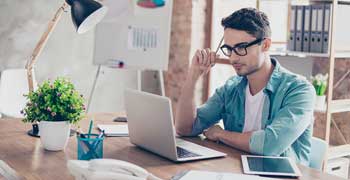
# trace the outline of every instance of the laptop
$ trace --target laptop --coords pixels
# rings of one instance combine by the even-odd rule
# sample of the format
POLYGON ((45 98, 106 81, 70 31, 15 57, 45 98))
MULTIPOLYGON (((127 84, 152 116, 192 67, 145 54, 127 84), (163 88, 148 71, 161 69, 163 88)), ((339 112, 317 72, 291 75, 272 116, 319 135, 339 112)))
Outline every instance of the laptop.
POLYGON ((174 120, 173 120, 171 104, 169 98, 136 90, 126 89, 124 96, 127 117, 130 142, 142 148, 174 161, 180 162, 220 157, 226 156, 226 154, 182 139, 175 137, 175 129, 173 124, 174 120))

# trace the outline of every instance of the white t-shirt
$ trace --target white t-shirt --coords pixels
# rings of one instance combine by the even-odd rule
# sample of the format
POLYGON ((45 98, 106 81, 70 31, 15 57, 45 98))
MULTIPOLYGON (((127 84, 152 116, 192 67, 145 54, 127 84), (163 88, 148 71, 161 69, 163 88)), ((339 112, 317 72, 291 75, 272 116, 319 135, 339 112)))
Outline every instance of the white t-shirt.
POLYGON ((243 132, 247 132, 259 130, 261 129, 262 111, 263 111, 264 101, 266 96, 263 92, 263 89, 253 96, 250 92, 249 82, 246 89, 245 104, 245 122, 243 132))

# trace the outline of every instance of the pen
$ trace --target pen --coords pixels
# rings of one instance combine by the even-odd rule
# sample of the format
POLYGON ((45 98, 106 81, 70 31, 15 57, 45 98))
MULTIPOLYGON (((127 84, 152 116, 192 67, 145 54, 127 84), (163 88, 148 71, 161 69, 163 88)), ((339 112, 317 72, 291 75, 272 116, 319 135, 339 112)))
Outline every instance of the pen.
POLYGON ((92 146, 95 150, 96 149, 101 140, 98 140, 104 136, 104 130, 100 131, 102 132, 95 138, 97 139, 92 146))
POLYGON ((90 138, 90 136, 92 129, 93 124, 93 120, 91 118, 90 122, 88 134, 88 138, 90 138))
MULTIPOLYGON (((215 52, 215 55, 217 55, 217 54, 224 39, 224 37, 222 37, 215 52)), ((211 68, 212 67, 216 64, 211 64, 211 68)), ((216 58, 216 57, 215 56, 215 58, 216 58)))
POLYGON ((217 48, 215 52, 215 54, 217 54, 220 48, 220 46, 222 43, 224 39, 224 37, 222 37, 217 48))
POLYGON ((104 130, 102 130, 98 136, 97 135, 96 139, 99 139, 103 137, 104 135, 104 130))

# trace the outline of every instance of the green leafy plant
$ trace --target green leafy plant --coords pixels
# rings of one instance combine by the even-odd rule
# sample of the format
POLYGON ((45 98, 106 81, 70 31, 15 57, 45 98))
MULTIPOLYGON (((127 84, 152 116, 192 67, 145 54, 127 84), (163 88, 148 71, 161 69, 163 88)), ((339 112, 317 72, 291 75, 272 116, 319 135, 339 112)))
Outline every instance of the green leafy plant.
POLYGON ((75 124, 82 119, 85 111, 84 100, 83 95, 79 94, 75 89, 74 85, 67 79, 62 77, 60 77, 52 82, 49 80, 44 81, 38 88, 38 89, 26 95, 28 101, 25 107, 21 112, 25 117, 22 122, 27 122, 52 121, 68 121, 72 124, 75 124))
POLYGON ((321 74, 317 74, 317 75, 313 77, 312 75, 311 79, 312 83, 316 91, 316 95, 319 96, 323 96, 325 94, 327 87, 328 74, 323 75, 321 74))

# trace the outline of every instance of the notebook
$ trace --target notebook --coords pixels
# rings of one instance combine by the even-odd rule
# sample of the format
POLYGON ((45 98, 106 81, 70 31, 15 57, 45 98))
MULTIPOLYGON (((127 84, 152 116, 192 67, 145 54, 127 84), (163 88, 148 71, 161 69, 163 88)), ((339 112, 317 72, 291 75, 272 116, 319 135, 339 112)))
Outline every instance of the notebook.
POLYGON ((100 131, 104 130, 105 135, 108 136, 123 137, 127 137, 129 133, 128 132, 128 126, 126 125, 116 125, 102 124, 98 124, 97 126, 100 131))

